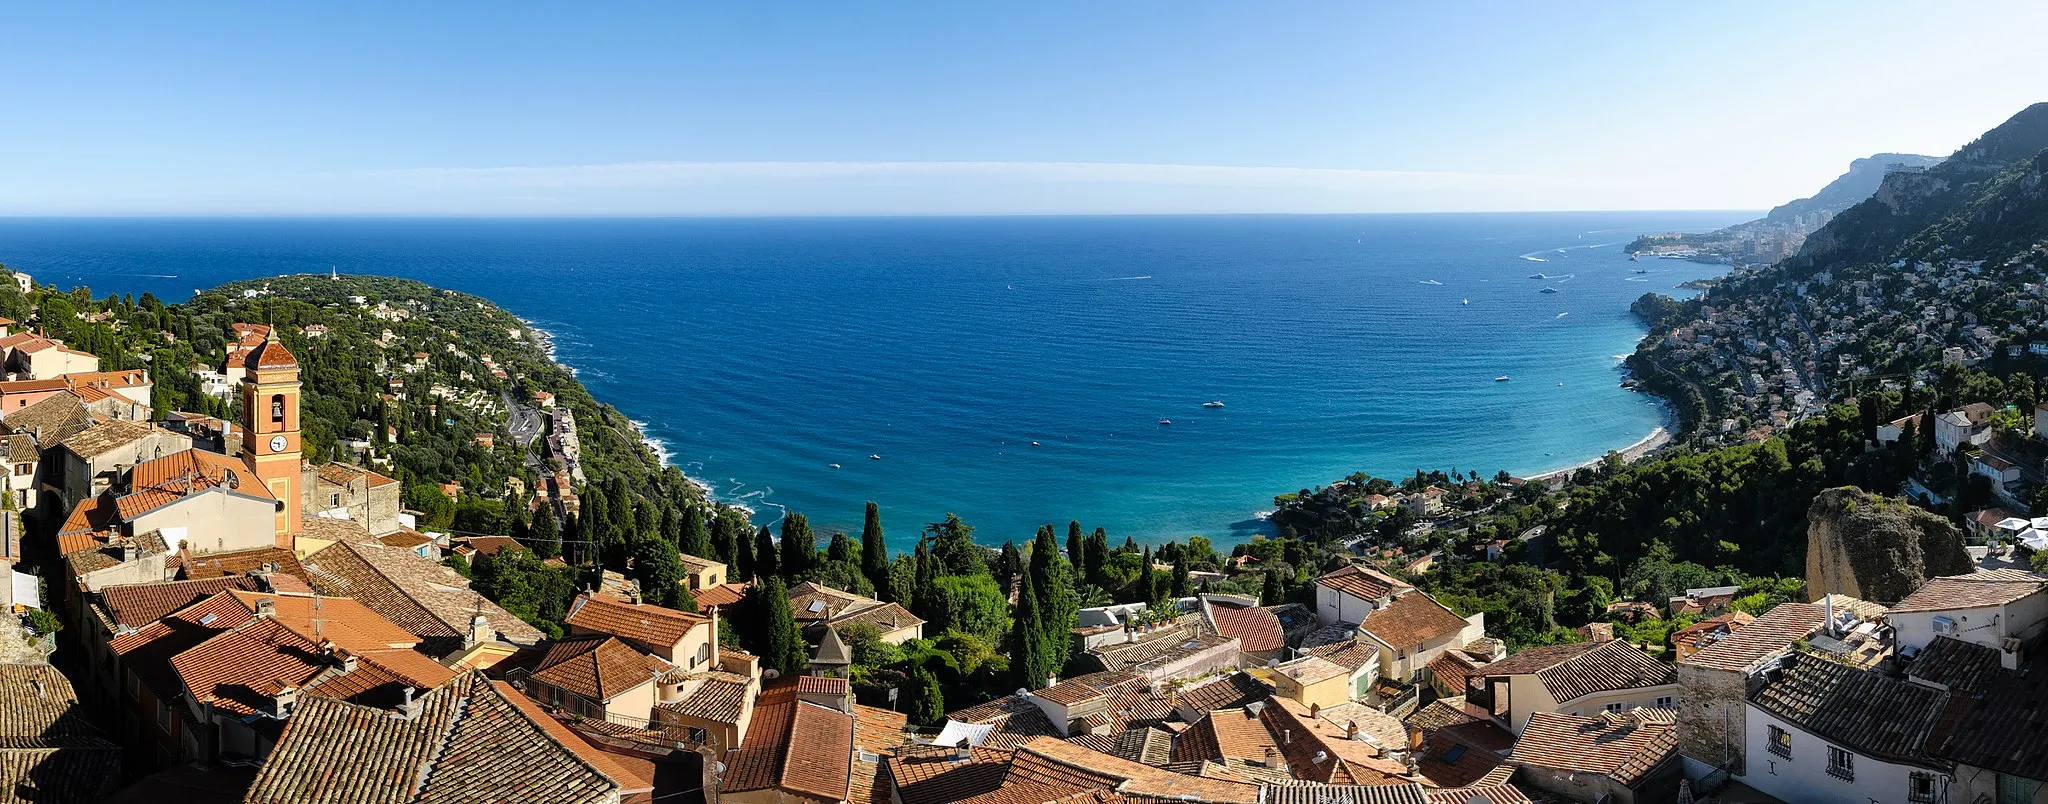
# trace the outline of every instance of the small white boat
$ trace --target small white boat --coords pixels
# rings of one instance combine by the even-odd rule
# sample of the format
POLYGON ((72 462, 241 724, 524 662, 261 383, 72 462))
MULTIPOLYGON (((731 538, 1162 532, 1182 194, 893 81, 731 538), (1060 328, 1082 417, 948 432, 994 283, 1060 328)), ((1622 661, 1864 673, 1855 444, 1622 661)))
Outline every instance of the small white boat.
POLYGON ((1543 273, 1537 273, 1529 276, 1528 278, 1533 279, 1537 279, 1541 280, 1550 278, 1543 273))
POLYGON ((881 456, 877 454, 872 454, 867 457, 871 460, 881 460, 881 456))
POLYGON ((1444 284, 1439 281, 1433 280, 1423 280, 1419 282, 1422 284, 1440 286, 1444 284))
POLYGON ((1226 407, 1224 403, 1220 401, 1212 401, 1203 403, 1203 408, 1221 408, 1226 407))
POLYGON ((1494 379, 1495 382, 1505 382, 1510 381, 1511 378, 1507 375, 1502 375, 1495 378, 1494 379))
POLYGON ((1562 318, 1569 315, 1569 312, 1559 312, 1554 318, 1562 318))
POLYGON ((1040 445, 1040 442, 1036 441, 1032 441, 1030 445, 1035 447, 1040 445))
POLYGON ((1544 287, 1538 292, 1548 294, 1555 294, 1561 292, 1553 287, 1544 287))
POLYGON ((1158 424, 1163 425, 1171 425, 1172 421, 1169 419, 1162 419, 1158 421, 1158 424))
POLYGON ((835 469, 840 469, 842 464, 835 463, 831 463, 828 467, 835 469))
POLYGON ((1460 300, 1462 305, 1469 305, 1469 298, 1460 300))

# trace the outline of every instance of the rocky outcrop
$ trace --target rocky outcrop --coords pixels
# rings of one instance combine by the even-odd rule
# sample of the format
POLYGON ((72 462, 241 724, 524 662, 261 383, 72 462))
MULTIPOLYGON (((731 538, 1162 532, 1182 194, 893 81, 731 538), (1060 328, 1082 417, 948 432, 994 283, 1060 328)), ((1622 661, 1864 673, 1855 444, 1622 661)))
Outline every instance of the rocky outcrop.
POLYGON ((1930 577, 1968 573, 1973 569, 1959 529, 1948 520, 1897 498, 1886 498, 1850 486, 1822 491, 1810 505, 1806 577, 1807 595, 1813 601, 1833 592, 1885 604, 1903 599, 1930 577))

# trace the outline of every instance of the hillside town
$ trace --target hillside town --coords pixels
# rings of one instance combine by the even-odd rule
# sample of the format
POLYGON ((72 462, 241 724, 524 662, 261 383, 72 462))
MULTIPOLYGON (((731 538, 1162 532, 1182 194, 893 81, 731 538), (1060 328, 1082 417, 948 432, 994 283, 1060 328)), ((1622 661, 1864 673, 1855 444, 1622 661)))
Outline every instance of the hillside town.
POLYGON ((928 622, 897 603, 807 580, 787 587, 780 614, 754 609, 772 575, 742 581, 719 559, 679 554, 686 610, 658 605, 635 578, 614 574, 577 594, 551 636, 476 591, 444 557, 504 558, 529 551, 518 539, 421 531, 390 477, 356 464, 309 462, 300 449, 301 362, 270 329, 236 352, 240 419, 149 420, 146 381, 100 375, 93 357, 35 338, 7 337, 9 383, 51 383, 48 394, 5 410, 14 504, 67 509, 55 538, 65 575, 10 588, 16 611, 64 611, 61 629, 5 628, 0 680, 18 713, 8 724, 7 790, 34 789, 36 801, 179 801, 864 802, 1471 802, 1880 801, 2035 801, 2048 777, 2039 657, 2048 627, 2048 577, 1957 541, 1970 571, 1912 580, 1895 600, 1857 597, 1893 587, 1830 569, 1807 579, 1811 601, 1779 603, 1754 615, 1736 608, 1736 587, 1691 589, 1662 605, 1621 606, 1629 619, 1688 618, 1662 645, 1618 637, 1612 624, 1587 624, 1573 641, 1510 650, 1479 613, 1464 617, 1402 576, 1354 562, 1315 577, 1312 601, 1265 605, 1256 597, 1212 591, 1256 559, 1192 582, 1185 597, 1078 609, 1066 637, 1071 659, 1039 683, 926 720, 904 699, 858 700, 869 651, 922 644, 928 622), (785 673, 721 633, 774 627, 787 621, 803 657, 785 673))

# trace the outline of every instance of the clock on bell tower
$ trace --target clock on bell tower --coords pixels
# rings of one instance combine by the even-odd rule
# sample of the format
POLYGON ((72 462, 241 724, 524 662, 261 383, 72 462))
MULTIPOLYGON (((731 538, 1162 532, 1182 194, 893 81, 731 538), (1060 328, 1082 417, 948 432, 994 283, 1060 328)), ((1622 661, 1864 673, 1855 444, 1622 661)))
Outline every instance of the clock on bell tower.
POLYGON ((275 533, 276 547, 291 549, 301 521, 300 378, 297 360, 278 339, 274 330, 267 331, 264 343, 246 356, 247 380, 242 386, 243 420, 242 458, 270 495, 280 501, 275 533))

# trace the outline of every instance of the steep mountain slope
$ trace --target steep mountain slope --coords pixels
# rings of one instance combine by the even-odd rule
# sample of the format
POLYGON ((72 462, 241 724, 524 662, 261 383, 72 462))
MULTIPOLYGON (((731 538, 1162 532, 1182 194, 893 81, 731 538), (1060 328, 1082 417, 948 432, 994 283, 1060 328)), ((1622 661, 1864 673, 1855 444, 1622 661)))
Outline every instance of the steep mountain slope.
MULTIPOLYGON (((1990 248, 2018 241, 2032 242, 2044 234, 2038 215, 2030 216, 2026 210, 2037 208, 2041 177, 2037 156, 2048 147, 2048 103, 2036 103, 1970 143, 1939 164, 1922 171, 1888 174, 1870 199, 1851 207, 1810 236, 1789 267, 1799 276, 1836 265, 1887 261, 1904 256, 1926 256, 1941 246, 1990 248), (1910 243, 1915 254, 1902 254, 1910 243)), ((1951 252, 1947 256, 1982 258, 1993 254, 1951 252)))
POLYGON ((1777 221, 1817 212, 1839 212, 1872 197, 1878 190, 1885 176, 1891 172, 1923 170, 1941 163, 1943 158, 1911 154, 1882 153, 1851 161, 1850 169, 1810 197, 1795 200, 1774 208, 1766 215, 1765 220, 1777 221))

